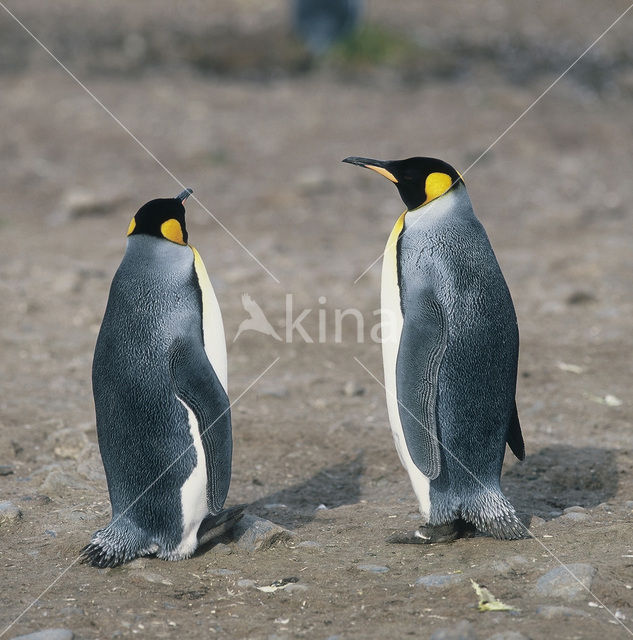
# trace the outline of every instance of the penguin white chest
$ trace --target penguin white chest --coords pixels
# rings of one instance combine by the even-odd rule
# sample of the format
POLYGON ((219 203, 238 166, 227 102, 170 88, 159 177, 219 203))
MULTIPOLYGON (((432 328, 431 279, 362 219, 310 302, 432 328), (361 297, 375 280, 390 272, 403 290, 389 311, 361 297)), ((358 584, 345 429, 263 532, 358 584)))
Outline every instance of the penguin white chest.
POLYGON ((224 389, 228 395, 227 380, 227 352, 222 317, 219 305, 205 266, 197 250, 191 246, 194 256, 194 266, 202 296, 202 323, 204 347, 210 362, 224 389))
POLYGON ((430 491, 429 480, 415 465, 408 451, 400 418, 396 377, 396 366, 403 324, 403 318, 401 308, 400 289, 398 279, 397 246, 398 238, 404 226, 405 211, 398 219, 388 239, 383 259, 381 290, 381 318, 383 323, 382 348, 385 385, 388 414, 395 445, 400 459, 408 474, 420 506, 422 517, 428 519, 430 512, 430 491))
POLYGON ((174 554, 185 556, 190 555, 198 547, 197 533, 201 523, 209 512, 207 501, 207 471, 205 454, 200 434, 198 421, 193 411, 179 397, 178 399, 187 411, 189 429, 193 442, 193 446, 196 456, 194 468, 181 487, 181 505, 183 521, 183 532, 181 541, 174 554))

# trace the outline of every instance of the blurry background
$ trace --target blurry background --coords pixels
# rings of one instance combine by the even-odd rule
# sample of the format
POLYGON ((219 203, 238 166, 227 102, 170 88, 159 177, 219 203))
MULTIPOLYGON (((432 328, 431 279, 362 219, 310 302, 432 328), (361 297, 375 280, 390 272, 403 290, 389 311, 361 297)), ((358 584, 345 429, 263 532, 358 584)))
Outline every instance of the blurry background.
MULTIPOLYGON (((555 614, 540 614, 533 584, 554 562, 534 540, 500 544, 483 537, 430 551, 384 544, 389 532, 416 526, 414 497, 395 453, 387 424, 383 390, 353 359, 357 358, 382 380, 380 348, 368 338, 379 303, 380 262, 354 282, 381 252, 402 206, 395 188, 371 173, 339 163, 348 154, 390 159, 419 155, 439 156, 463 172, 624 9, 628 2, 478 2, 400 0, 339 3, 343 38, 328 46, 330 27, 309 16, 315 2, 300 7, 281 0, 138 3, 22 0, 5 5, 230 231, 270 272, 266 271, 193 200, 187 204, 190 239, 203 255, 223 311, 229 352, 229 389, 234 399, 279 355, 280 360, 233 408, 235 452, 231 502, 254 502, 253 512, 282 524, 318 546, 268 551, 253 558, 212 552, 173 566, 160 563, 103 573, 76 566, 21 621, 23 632, 49 626, 69 626, 83 639, 151 630, 154 637, 179 632, 163 626, 166 615, 179 630, 194 626, 235 637, 384 637, 387 628, 396 638, 469 619, 482 639, 509 625, 502 613, 478 617, 467 579, 445 593, 410 587, 421 574, 462 571, 523 610, 511 627, 541 637, 560 627, 555 614), (295 331, 291 345, 248 331, 232 342, 245 313, 240 294, 249 292, 282 337, 285 333, 286 294, 293 294, 294 320, 305 307, 314 309, 303 324, 315 343, 307 345, 295 331), (267 596, 238 586, 239 579, 263 581, 298 574, 308 591, 267 596), (332 340, 334 310, 358 307, 366 320, 365 343, 357 344, 354 324, 348 322, 341 345, 332 340), (325 344, 318 344, 317 309, 329 322, 325 344), (385 574, 358 571, 359 563, 388 566, 385 574), (492 567, 491 558, 503 559, 507 568, 492 567), (217 577, 217 566, 236 572, 217 577)), ((534 529, 564 562, 589 562, 597 569, 593 592, 630 621, 631 502, 631 417, 633 247, 631 157, 633 149, 633 13, 628 15, 468 173, 465 179, 476 211, 489 234, 517 306, 521 338, 518 403, 528 456, 522 465, 509 458, 503 486, 520 511, 537 516, 534 529), (573 518, 560 514, 573 505, 581 508, 573 518)), ((0 385, 0 496, 19 507, 23 517, 2 521, 2 621, 8 623, 72 561, 93 530, 108 522, 107 494, 96 442, 90 380, 92 354, 111 279, 125 249, 125 232, 132 214, 150 198, 175 196, 181 188, 4 10, 0 9, 0 311, 0 385)), ((614 629, 609 615, 581 598, 566 624, 570 637, 593 637, 614 629)))

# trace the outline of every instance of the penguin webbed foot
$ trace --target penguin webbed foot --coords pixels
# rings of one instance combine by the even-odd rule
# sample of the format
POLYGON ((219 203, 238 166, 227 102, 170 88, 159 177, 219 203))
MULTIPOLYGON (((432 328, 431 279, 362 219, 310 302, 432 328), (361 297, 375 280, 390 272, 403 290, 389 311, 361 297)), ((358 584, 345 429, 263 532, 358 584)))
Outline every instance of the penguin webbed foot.
POLYGON ((422 525, 417 529, 413 531, 402 533, 396 533, 387 538, 387 542, 401 544, 422 544, 449 543, 455 541, 456 539, 475 536, 476 531, 476 527, 472 524, 461 519, 458 519, 451 522, 439 525, 422 525))

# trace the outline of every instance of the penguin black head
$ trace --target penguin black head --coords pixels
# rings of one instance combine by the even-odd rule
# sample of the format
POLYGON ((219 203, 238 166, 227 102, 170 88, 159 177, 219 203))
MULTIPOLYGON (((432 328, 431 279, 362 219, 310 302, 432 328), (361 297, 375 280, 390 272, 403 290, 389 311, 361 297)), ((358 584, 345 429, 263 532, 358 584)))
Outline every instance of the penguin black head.
POLYGON ((395 184, 405 205, 409 211, 419 208, 442 195, 463 181, 459 173, 449 164, 441 160, 428 157, 415 157, 402 160, 386 161, 357 157, 347 157, 343 162, 361 166, 371 169, 382 175, 395 184))
POLYGON ((143 234, 165 239, 177 244, 186 245, 188 238, 186 227, 184 201, 192 194, 192 189, 185 189, 175 198, 163 198, 151 200, 141 207, 130 222, 127 236, 143 234))

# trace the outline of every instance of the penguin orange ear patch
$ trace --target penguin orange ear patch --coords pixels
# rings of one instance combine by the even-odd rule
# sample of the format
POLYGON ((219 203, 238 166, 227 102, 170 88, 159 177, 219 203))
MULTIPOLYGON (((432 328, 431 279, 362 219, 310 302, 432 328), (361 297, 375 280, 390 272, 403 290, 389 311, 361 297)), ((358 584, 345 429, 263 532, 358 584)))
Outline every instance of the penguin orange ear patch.
POLYGON ((425 182, 426 201, 422 204, 425 204, 444 194, 449 189, 453 183, 453 179, 448 174, 441 172, 433 172, 428 175, 425 182))
POLYGON ((127 232, 127 236, 131 235, 134 231, 136 227, 136 219, 134 218, 131 219, 127 232))
POLYGON ((172 242, 182 245, 185 245, 184 237, 182 227, 179 221, 173 218, 171 218, 162 223, 161 228, 161 232, 164 237, 172 242))

